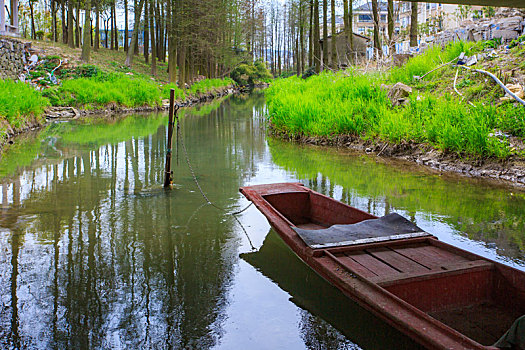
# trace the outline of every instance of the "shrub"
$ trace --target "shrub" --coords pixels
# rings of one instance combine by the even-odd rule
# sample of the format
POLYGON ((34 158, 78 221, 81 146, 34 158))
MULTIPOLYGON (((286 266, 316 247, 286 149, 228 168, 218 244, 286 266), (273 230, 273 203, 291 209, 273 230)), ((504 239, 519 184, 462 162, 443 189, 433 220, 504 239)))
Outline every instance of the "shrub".
POLYGON ((265 62, 259 60, 252 64, 242 64, 235 68, 230 74, 231 78, 238 84, 242 86, 252 86, 258 83, 266 82, 270 82, 272 80, 272 76, 266 67, 265 62))

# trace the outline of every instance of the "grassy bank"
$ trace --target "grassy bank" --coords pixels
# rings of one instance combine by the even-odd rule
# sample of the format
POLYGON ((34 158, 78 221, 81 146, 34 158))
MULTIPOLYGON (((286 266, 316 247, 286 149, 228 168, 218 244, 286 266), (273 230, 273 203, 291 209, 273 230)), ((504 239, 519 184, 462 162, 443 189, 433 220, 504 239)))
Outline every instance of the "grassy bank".
MULTIPOLYGON (((366 139, 374 139, 396 143, 406 142, 430 145, 441 150, 466 155, 483 156, 504 158, 514 153, 506 137, 498 138, 499 131, 521 137, 525 134, 524 108, 508 104, 497 106, 479 101, 470 106, 459 98, 449 93, 436 94, 435 90, 442 87, 429 77, 429 85, 418 82, 420 90, 412 95, 407 106, 393 107, 386 90, 381 88, 381 84, 399 82, 414 83, 414 75, 422 75, 438 65, 440 61, 451 60, 462 52, 470 52, 480 48, 473 45, 459 43, 448 47, 443 53, 438 47, 413 59, 405 66, 396 68, 385 74, 363 74, 353 71, 334 73, 325 73, 305 80, 295 77, 276 81, 267 92, 268 111, 272 127, 277 131, 293 137, 322 137, 329 138, 340 135, 354 135, 366 139)), ((434 76, 438 79, 451 72, 436 72, 434 76)), ((446 68, 454 72, 453 68, 446 68)))
POLYGON ((72 106, 86 108, 98 108, 113 104, 126 107, 155 106, 160 105, 162 99, 168 99, 170 89, 175 89, 175 99, 183 100, 187 97, 212 92, 224 87, 233 86, 231 79, 203 79, 184 91, 175 84, 167 84, 162 86, 147 77, 135 76, 131 77, 121 73, 112 73, 110 74, 100 74, 91 78, 81 78, 64 81, 60 86, 44 90, 43 95, 49 99, 53 106, 72 106))
MULTIPOLYGON (((9 125, 15 129, 23 128, 23 127, 34 120, 37 122, 41 121, 41 116, 45 108, 49 105, 49 101, 43 97, 41 93, 30 86, 21 82, 14 82, 10 80, 0 80, 0 119, 4 119, 9 125)), ((7 125, 4 122, 0 127, 0 135, 6 132, 7 125)))
POLYGON ((86 109, 103 108, 110 105, 116 105, 126 107, 159 106, 163 99, 169 98, 170 89, 175 89, 175 96, 177 100, 184 100, 189 97, 212 92, 234 85, 232 79, 205 79, 196 83, 184 91, 174 84, 162 85, 146 76, 135 75, 131 76, 121 73, 100 73, 92 77, 82 77, 63 81, 61 85, 42 90, 37 90, 29 84, 7 80, 0 80, 0 122, 0 138, 4 140, 11 130, 21 130, 44 121, 43 116, 46 106, 69 106, 86 109))

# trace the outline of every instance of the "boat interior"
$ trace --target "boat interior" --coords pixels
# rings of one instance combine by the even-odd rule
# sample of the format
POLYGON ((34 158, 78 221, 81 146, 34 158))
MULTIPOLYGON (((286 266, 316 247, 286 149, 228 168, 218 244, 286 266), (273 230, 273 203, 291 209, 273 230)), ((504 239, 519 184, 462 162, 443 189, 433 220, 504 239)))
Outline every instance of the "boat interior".
MULTIPOLYGON (((369 282, 374 283, 427 314, 483 345, 492 345, 505 333, 516 319, 525 313, 525 278, 523 273, 518 273, 512 268, 491 261, 441 242, 433 236, 421 237, 318 249, 313 254, 320 259, 331 259, 343 268, 369 282)), ((308 230, 322 230, 335 225, 349 225, 377 217, 311 191, 296 191, 287 193, 263 194, 263 198, 287 220, 292 227, 308 230)))

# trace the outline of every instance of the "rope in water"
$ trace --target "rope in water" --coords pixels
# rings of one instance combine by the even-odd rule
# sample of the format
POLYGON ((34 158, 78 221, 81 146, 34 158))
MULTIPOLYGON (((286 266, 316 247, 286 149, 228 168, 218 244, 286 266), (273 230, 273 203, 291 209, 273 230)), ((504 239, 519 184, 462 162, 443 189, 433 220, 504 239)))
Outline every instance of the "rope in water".
POLYGON ((188 154, 179 124, 177 122, 177 157, 178 155, 178 146, 179 140, 182 147, 182 150, 186 160, 189 169, 193 179, 199 191, 208 204, 212 206, 221 211, 223 211, 230 215, 237 221, 244 232, 247 238, 252 250, 256 250, 246 230, 242 224, 236 216, 236 215, 240 214, 250 208, 253 203, 248 204, 246 207, 238 211, 231 213, 226 209, 218 206, 211 201, 207 196, 203 190, 196 176, 189 157, 188 154))

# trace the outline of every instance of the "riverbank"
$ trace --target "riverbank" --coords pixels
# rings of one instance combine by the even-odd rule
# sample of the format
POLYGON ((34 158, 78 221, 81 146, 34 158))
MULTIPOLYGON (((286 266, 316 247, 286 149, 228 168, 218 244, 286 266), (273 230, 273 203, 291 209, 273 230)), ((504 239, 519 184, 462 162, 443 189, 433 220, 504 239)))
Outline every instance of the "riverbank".
MULTIPOLYGON (((23 48, 16 52, 18 61, 25 63, 16 71, 10 71, 7 77, 14 80, 0 80, 0 148, 14 136, 29 130, 33 130, 46 124, 47 119, 65 119, 97 114, 115 114, 162 111, 168 109, 170 90, 175 90, 176 103, 180 106, 188 106, 238 92, 242 89, 241 83, 228 77, 216 78, 206 78, 201 75, 194 76, 191 81, 183 86, 168 81, 167 64, 161 60, 157 64, 156 74, 151 74, 151 66, 142 55, 136 55, 132 67, 122 65, 127 55, 123 50, 118 51, 102 48, 92 53, 91 64, 84 64, 80 59, 80 48, 72 48, 60 43, 36 40, 24 42, 9 39, 15 44, 23 48)), ((271 77, 264 63, 259 61, 251 65, 241 65, 231 72, 232 77, 247 79, 253 84, 265 82, 271 77)))
MULTIPOLYGON (((21 104, 24 108, 10 114, 6 113, 7 118, 2 120, 2 124, 0 124, 0 155, 6 143, 13 143, 12 138, 26 132, 38 129, 57 119, 69 119, 94 115, 123 114, 128 114, 140 112, 153 112, 167 111, 169 107, 169 99, 162 99, 163 95, 159 95, 154 104, 148 104, 132 106, 115 102, 111 102, 104 105, 90 104, 73 106, 66 106, 54 105, 45 97, 39 96, 37 91, 32 89, 25 84, 6 81, 6 83, 22 88, 22 93, 9 95, 12 101, 10 105, 21 104), (37 97, 32 101, 22 103, 23 99, 27 97, 27 93, 35 92, 37 97)), ((181 107, 188 107, 200 103, 209 101, 240 92, 239 88, 228 80, 222 80, 230 84, 220 87, 213 87, 208 89, 198 90, 191 94, 181 94, 179 88, 176 92, 177 100, 174 102, 181 107)), ((164 89, 163 91, 169 91, 169 89, 164 89)))
MULTIPOLYGON (((275 82, 267 92, 268 114, 272 132, 280 137, 301 142, 349 147, 371 153, 405 159, 444 171, 453 171, 472 176, 497 178, 523 185, 525 181, 525 149, 523 141, 525 134, 525 108, 517 103, 501 100, 504 96, 504 91, 487 77, 449 65, 444 65, 438 70, 422 78, 426 73, 446 62, 452 61, 463 52, 472 57, 486 53, 485 44, 472 44, 459 42, 449 46, 444 50, 435 47, 422 55, 412 58, 404 66, 394 68, 386 72, 361 72, 356 70, 334 73, 330 72, 305 79, 294 77, 275 82), (403 83, 402 89, 395 90, 396 83, 403 83), (464 96, 457 95, 456 90, 464 96)), ((525 68, 520 58, 525 50, 523 44, 511 49, 494 54, 500 58, 488 58, 473 67, 488 70, 505 77, 506 83, 524 84, 525 68)))

